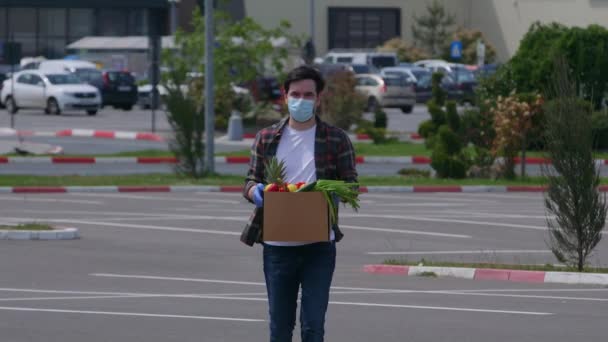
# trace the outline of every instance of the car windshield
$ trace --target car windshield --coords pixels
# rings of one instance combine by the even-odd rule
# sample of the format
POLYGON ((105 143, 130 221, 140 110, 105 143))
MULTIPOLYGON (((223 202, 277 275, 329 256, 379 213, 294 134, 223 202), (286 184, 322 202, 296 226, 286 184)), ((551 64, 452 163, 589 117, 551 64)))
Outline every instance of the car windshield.
POLYGON ((394 57, 386 56, 376 56, 371 58, 371 64, 378 68, 380 68, 391 67, 396 66, 396 60, 394 57))
POLYGON ((103 81, 102 77, 102 73, 98 70, 97 69, 85 68, 80 68, 75 70, 75 75, 83 81, 89 83, 101 82, 103 81))
POLYGON ((369 66, 365 65, 352 65, 354 72, 358 74, 369 73, 370 70, 369 66))
POLYGON ((82 82, 78 77, 73 74, 48 74, 46 76, 51 84, 57 85, 70 84, 82 84, 82 82))
POLYGON ((464 69, 456 69, 453 74, 457 82, 474 82, 475 80, 475 76, 471 71, 464 69))
POLYGON ((425 70, 411 70, 412 74, 413 73, 417 80, 419 80, 423 79, 427 77, 431 78, 432 73, 425 70))
POLYGON ((130 84, 134 83, 134 79, 132 75, 130 73, 126 72, 108 72, 108 76, 109 80, 113 82, 126 83, 130 84))
POLYGON ((385 77, 383 79, 386 86, 404 86, 405 84, 406 83, 404 78, 400 77, 385 77))

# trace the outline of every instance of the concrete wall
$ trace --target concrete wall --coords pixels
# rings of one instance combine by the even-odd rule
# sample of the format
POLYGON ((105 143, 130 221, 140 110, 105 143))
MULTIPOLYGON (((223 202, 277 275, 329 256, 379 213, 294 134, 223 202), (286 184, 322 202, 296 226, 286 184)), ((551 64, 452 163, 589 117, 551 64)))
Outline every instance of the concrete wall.
MULTIPOLYGON (((586 26, 593 23, 608 25, 608 0, 440 0, 451 13, 455 14, 457 25, 469 28, 480 29, 497 48, 499 60, 505 61, 515 53, 521 39, 534 21, 548 22, 557 21, 570 26, 586 26)), ((425 6, 433 0, 315 0, 316 10, 315 40, 318 55, 324 54, 327 50, 328 7, 388 7, 401 9, 401 27, 402 37, 408 41, 412 39, 411 28, 414 14, 419 15, 425 12, 425 6)), ((245 13, 268 27, 274 27, 283 19, 292 22, 292 33, 309 35, 309 0, 245 0, 245 13)))

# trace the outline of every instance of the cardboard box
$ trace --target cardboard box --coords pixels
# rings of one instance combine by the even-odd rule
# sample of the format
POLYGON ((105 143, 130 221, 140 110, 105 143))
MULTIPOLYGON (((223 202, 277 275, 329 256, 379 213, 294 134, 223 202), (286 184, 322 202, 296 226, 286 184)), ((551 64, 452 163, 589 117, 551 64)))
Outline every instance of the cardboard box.
POLYGON ((329 208, 323 193, 319 192, 302 192, 298 193, 280 192, 266 192, 264 195, 263 241, 270 241, 316 242, 329 241, 330 236, 329 213, 329 208))

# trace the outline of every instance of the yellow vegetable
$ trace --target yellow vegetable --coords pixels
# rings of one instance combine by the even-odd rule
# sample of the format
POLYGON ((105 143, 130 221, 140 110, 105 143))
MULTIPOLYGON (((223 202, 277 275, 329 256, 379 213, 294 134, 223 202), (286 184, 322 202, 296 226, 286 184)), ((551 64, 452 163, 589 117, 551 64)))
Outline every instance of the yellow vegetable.
POLYGON ((296 192, 297 190, 297 186, 294 184, 290 184, 286 187, 288 187, 289 192, 296 192))

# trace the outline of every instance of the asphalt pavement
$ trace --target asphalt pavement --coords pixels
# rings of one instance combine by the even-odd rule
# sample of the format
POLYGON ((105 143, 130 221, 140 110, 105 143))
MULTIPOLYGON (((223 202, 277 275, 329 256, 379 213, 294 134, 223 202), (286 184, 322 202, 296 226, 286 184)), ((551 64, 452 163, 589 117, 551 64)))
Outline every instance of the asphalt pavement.
MULTIPOLYGON (((268 315, 261 261, 261 248, 242 245, 237 238, 252 208, 237 194, 215 193, 185 194, 108 194, 0 195, 0 222, 39 221, 80 228, 82 239, 71 241, 0 241, 0 295, 0 325, 2 340, 14 342, 37 341, 88 342, 115 341, 263 341, 268 339, 268 315)), ((338 257, 326 327, 328 341, 472 341, 601 341, 605 339, 605 323, 608 318, 608 288, 436 278, 368 275, 360 271, 364 264, 381 262, 386 258, 467 261, 541 263, 555 262, 545 243, 547 237, 541 195, 534 194, 364 194, 360 213, 342 210, 341 224, 346 236, 338 245, 338 257)), ((607 266, 608 262, 608 242, 602 241, 591 263, 607 266)))

